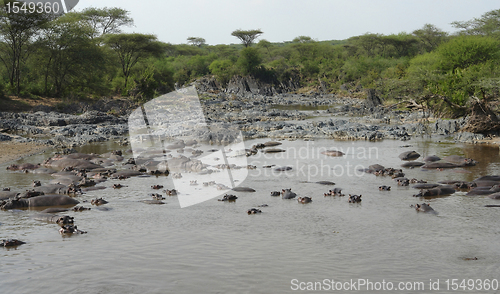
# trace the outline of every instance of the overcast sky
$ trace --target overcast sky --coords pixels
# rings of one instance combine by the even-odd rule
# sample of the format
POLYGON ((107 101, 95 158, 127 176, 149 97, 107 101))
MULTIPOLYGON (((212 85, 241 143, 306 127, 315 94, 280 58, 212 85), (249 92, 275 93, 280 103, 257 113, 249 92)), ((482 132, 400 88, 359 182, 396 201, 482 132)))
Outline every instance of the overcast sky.
POLYGON ((301 0, 170 0, 81 0, 75 8, 78 11, 86 7, 118 7, 129 10, 136 26, 124 30, 130 32, 155 34, 160 41, 176 44, 185 43, 188 37, 202 37, 210 45, 238 43, 238 39, 230 35, 236 29, 260 29, 265 33, 259 38, 274 42, 290 41, 300 35, 309 36, 317 40, 340 40, 367 33, 377 33, 387 35, 402 32, 410 33, 428 22, 447 32, 453 32, 454 28, 449 24, 453 21, 463 21, 472 19, 492 10, 500 9, 500 1, 496 0, 301 0))

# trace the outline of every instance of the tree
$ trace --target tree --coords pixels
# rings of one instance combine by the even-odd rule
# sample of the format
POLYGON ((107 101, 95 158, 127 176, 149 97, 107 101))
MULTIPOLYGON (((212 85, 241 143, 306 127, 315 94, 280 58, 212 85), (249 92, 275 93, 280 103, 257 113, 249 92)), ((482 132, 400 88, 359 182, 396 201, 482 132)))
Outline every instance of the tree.
POLYGON ((109 34, 105 40, 105 44, 109 46, 113 50, 114 50, 118 57, 122 68, 122 72, 125 78, 124 90, 127 88, 128 79, 130 75, 132 67, 140 60, 153 55, 159 55, 163 50, 163 46, 157 40, 157 36, 151 35, 132 33, 134 34, 109 34))
POLYGON ((425 24, 422 29, 419 29, 412 32, 412 34, 418 38, 425 52, 429 52, 433 50, 438 47, 441 43, 445 41, 448 35, 449 34, 439 29, 431 24, 425 24))
POLYGON ((200 47, 205 44, 206 40, 204 38, 196 37, 188 37, 187 39, 190 44, 194 46, 200 47))
POLYGON ((129 16, 130 12, 126 10, 119 8, 107 8, 109 7, 101 8, 90 7, 85 9, 80 13, 72 12, 72 14, 78 15, 92 27, 94 31, 94 35, 91 37, 95 38, 107 34, 116 34, 121 33, 121 26, 133 26, 133 19, 129 16))
POLYGON ((291 41, 294 43, 307 43, 314 42, 314 41, 311 37, 307 36, 299 36, 295 38, 291 41))
POLYGON ((54 95, 59 98, 65 89, 71 82, 81 84, 86 74, 90 73, 95 75, 96 70, 103 62, 103 57, 100 49, 96 43, 91 37, 95 31, 87 23, 75 18, 71 15, 67 14, 47 24, 44 29, 42 36, 37 44, 42 48, 43 55, 39 59, 45 58, 44 79, 44 90, 46 95, 48 95, 48 82, 49 76, 52 80, 54 85, 54 95))
POLYGON ((237 62, 237 64, 241 70, 242 74, 255 74, 260 65, 262 61, 261 57, 257 49, 248 47, 250 48, 245 48, 240 52, 240 56, 237 62))
POLYGON ((232 32, 231 35, 237 37, 242 43, 245 47, 247 47, 251 46, 254 41, 259 35, 263 34, 263 33, 260 29, 254 30, 243 30, 239 29, 232 32))
MULTIPOLYGON (((19 94, 21 89, 21 70, 29 55, 34 50, 29 50, 40 31, 41 26, 53 18, 55 15, 48 13, 22 13, 10 13, 6 11, 6 4, 0 7, 0 59, 7 69, 8 73, 10 86, 14 89, 16 94, 19 94)), ((14 2, 16 1, 5 1, 5 4, 14 2)))
POLYGON ((272 43, 265 39, 260 40, 257 44, 257 46, 263 48, 267 49, 267 50, 270 55, 270 51, 269 48, 272 47, 272 43))
POLYGON ((456 21, 451 23, 454 27, 463 30, 459 33, 469 35, 481 35, 492 36, 496 38, 500 38, 500 9, 484 13, 481 18, 475 18, 469 21, 456 21))

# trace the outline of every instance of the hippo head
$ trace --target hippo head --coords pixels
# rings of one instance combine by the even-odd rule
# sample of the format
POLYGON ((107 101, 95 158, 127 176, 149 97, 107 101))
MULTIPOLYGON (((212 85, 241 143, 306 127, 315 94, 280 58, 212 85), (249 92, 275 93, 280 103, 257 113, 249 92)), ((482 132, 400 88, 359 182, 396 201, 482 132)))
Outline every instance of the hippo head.
POLYGON ((10 170, 17 170, 18 168, 19 167, 15 164, 12 164, 5 169, 10 170))
POLYGON ((24 201, 20 199, 10 199, 6 201, 1 202, 3 203, 1 205, 0 203, 0 208, 4 210, 14 209, 22 207, 24 207, 24 201))
POLYGON ((73 224, 74 222, 74 218, 69 216, 62 216, 56 220, 56 223, 60 225, 61 226, 69 224, 73 224))

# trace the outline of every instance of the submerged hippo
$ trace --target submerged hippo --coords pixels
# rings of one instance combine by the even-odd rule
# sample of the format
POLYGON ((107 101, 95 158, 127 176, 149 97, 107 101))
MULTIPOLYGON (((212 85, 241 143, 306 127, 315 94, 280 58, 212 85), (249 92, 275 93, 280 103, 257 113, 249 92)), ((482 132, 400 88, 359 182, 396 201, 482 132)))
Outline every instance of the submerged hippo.
POLYGON ((157 199, 152 199, 154 200, 143 200, 139 201, 147 204, 155 204, 159 205, 166 204, 162 201, 157 199))
POLYGON ((409 168, 418 167, 425 165, 425 163, 423 162, 413 161, 409 161, 411 162, 407 162, 401 165, 401 167, 409 168))
POLYGON ((342 152, 337 150, 327 150, 320 153, 328 156, 339 157, 340 157, 346 154, 342 152))
POLYGON ((409 206, 413 208, 414 208, 418 211, 421 212, 437 214, 437 213, 429 204, 423 203, 421 204, 417 204, 409 206))
POLYGON ((412 186, 412 188, 417 189, 431 189, 442 185, 435 183, 420 183, 412 186))
POLYGON ((236 200, 238 197, 234 195, 230 195, 226 194, 222 197, 224 198, 218 199, 218 201, 225 201, 232 202, 236 201, 236 200))
POLYGON ((349 198, 348 202, 351 203, 358 203, 362 201, 361 199, 362 195, 353 195, 349 194, 349 198))
POLYGON ((277 191, 273 191, 269 194, 272 196, 280 196, 281 194, 281 192, 277 191))
POLYGON ((49 213, 43 213, 41 214, 37 214, 32 217, 36 220, 43 221, 51 223, 55 223, 61 226, 74 223, 74 218, 69 216, 54 215, 49 213))
POLYGON ((109 202, 105 200, 102 198, 95 198, 97 199, 92 199, 91 202, 92 205, 96 205, 97 206, 109 203, 109 202))
POLYGON ((382 185, 383 186, 379 186, 379 191, 390 191, 391 187, 390 186, 382 185))
POLYGON ((490 188, 488 187, 478 187, 474 188, 471 190, 466 194, 467 196, 486 195, 494 194, 495 193, 500 192, 500 185, 495 185, 490 188))
POLYGON ((25 242, 15 239, 9 239, 5 240, 5 239, 0 242, 0 246, 7 247, 20 246, 18 245, 26 244, 25 242))
POLYGON ((319 184, 324 185, 335 185, 335 183, 330 181, 318 181, 315 183, 319 184))
POLYGON ((284 171, 288 171, 293 169, 292 167, 288 166, 284 166, 282 167, 278 167, 274 168, 274 171, 278 171, 279 172, 284 171))
POLYGON ((286 150, 278 148, 267 148, 269 149, 264 149, 263 152, 266 153, 276 153, 285 152, 286 150))
POLYGON ((466 158, 462 156, 454 155, 450 155, 452 156, 447 156, 442 159, 442 160, 456 164, 460 166, 475 166, 477 163, 478 162, 474 160, 469 158, 466 158))
POLYGON ((73 206, 79 203, 79 201, 70 197, 63 195, 46 195, 42 196, 38 196, 26 199, 10 199, 4 202, 0 207, 0 208, 4 210, 24 208, 29 208, 49 206, 73 206))
POLYGON ((334 188, 333 190, 329 190, 328 193, 324 193, 324 196, 344 196, 344 194, 342 194, 342 189, 340 188, 334 188))
POLYGON ((282 199, 292 199, 296 197, 297 196, 296 193, 292 192, 290 187, 290 189, 282 189, 281 196, 282 194, 282 199))
POLYGON ((256 190, 252 188, 246 187, 236 187, 232 189, 233 191, 242 192, 256 192, 256 190))
POLYGON ((267 141, 269 142, 265 142, 263 145, 266 147, 271 147, 281 145, 283 144, 281 142, 271 141, 267 141))
POLYGON ((454 168, 461 167, 461 166, 454 163, 449 162, 442 160, 434 162, 429 162, 422 166, 422 168, 427 169, 433 169, 450 168, 454 168))
POLYGON ((305 204, 308 203, 312 202, 312 198, 310 197, 298 197, 297 199, 299 203, 305 204))
POLYGON ((82 206, 76 206, 72 208, 73 211, 78 212, 87 210, 91 210, 91 208, 87 208, 82 206))
POLYGON ((176 189, 170 189, 172 190, 167 189, 162 191, 165 192, 167 196, 176 196, 178 193, 176 189))
POLYGON ((150 187, 153 189, 154 189, 158 190, 163 188, 163 186, 161 185, 154 185, 150 187))
POLYGON ((408 151, 401 153, 398 157, 402 160, 414 160, 420 157, 420 154, 415 151, 408 151))
POLYGON ((412 196, 417 197, 426 197, 443 196, 447 196, 452 194, 455 193, 455 189, 453 187, 446 185, 447 186, 443 185, 444 186, 439 186, 434 188, 428 189, 423 189, 417 194, 412 196))
POLYGON ((252 208, 248 210, 247 209, 247 213, 250 215, 251 214, 258 214, 263 212, 259 209, 253 208, 252 208))
POLYGON ((500 182, 500 175, 489 175, 487 176, 483 176, 478 178, 472 181, 474 182, 491 181, 496 182, 500 182))
POLYGON ((427 156, 424 158, 423 159, 424 162, 433 162, 441 160, 441 158, 435 155, 429 155, 431 156, 427 156))
POLYGON ((83 234, 87 233, 87 232, 79 230, 76 225, 69 224, 67 225, 62 226, 59 232, 64 235, 65 234, 83 234))
POLYGON ((152 194, 149 195, 154 199, 152 200, 165 200, 165 199, 161 194, 154 193, 152 194))

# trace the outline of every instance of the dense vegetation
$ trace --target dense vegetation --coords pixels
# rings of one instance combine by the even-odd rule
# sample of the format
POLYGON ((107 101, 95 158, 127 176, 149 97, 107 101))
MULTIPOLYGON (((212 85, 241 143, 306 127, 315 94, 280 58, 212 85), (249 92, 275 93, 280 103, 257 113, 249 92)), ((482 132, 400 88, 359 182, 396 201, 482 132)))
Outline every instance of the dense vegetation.
POLYGON ((119 8, 91 8, 78 12, 72 12, 53 20, 48 15, 26 14, 9 14, 0 10, 0 89, 5 95, 58 97, 69 99, 120 95, 145 100, 173 90, 174 85, 184 85, 202 76, 213 75, 224 87, 234 75, 251 75, 265 82, 276 83, 293 80, 309 91, 325 84, 329 92, 363 93, 364 89, 376 89, 378 95, 387 100, 412 100, 438 111, 452 110, 453 115, 461 115, 472 96, 487 100, 498 97, 500 65, 500 10, 491 11, 476 19, 453 23, 460 33, 451 35, 430 24, 409 33, 403 32, 396 35, 367 34, 337 41, 317 41, 307 36, 300 36, 289 42, 272 43, 263 39, 254 44, 255 37, 266 34, 260 30, 234 31, 232 35, 241 40, 242 44, 222 45, 207 45, 202 37, 187 37, 187 44, 175 45, 158 41, 154 35, 122 34, 122 27, 134 24, 128 12, 119 8))

